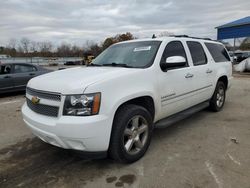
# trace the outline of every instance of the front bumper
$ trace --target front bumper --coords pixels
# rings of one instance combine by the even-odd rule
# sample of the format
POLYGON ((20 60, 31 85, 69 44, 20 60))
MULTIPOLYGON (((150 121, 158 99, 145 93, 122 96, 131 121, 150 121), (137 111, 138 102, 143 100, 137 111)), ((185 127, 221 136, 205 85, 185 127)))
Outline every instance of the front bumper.
POLYGON ((51 117, 38 114, 29 109, 26 103, 25 103, 22 108, 23 119, 27 126, 32 130, 33 134, 40 138, 42 140, 50 144, 67 149, 71 149, 92 152, 107 151, 108 149, 111 131, 112 123, 112 118, 104 115, 99 115, 80 117, 71 116, 67 116, 51 117))

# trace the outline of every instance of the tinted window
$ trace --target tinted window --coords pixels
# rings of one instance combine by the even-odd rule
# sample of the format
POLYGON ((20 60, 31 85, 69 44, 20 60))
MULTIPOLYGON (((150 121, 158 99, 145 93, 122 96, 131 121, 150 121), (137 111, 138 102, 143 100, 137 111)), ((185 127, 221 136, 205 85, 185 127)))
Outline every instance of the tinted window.
POLYGON ((229 55, 228 55, 226 50, 223 45, 212 43, 205 43, 205 44, 213 58, 215 62, 221 62, 230 61, 230 59, 229 55))
POLYGON ((10 74, 11 72, 11 65, 4 65, 0 66, 0 74, 10 74))
POLYGON ((189 48, 193 62, 194 66, 206 64, 207 63, 207 59, 206 55, 202 46, 199 42, 188 41, 187 44, 189 48))
POLYGON ((36 68, 34 66, 24 65, 15 65, 14 72, 16 73, 20 73, 31 72, 36 71, 36 68))
MULTIPOLYGON (((164 51, 161 61, 161 65, 163 65, 166 61, 167 58, 173 56, 181 56, 185 58, 186 59, 187 59, 186 56, 185 50, 181 42, 179 41, 173 41, 169 43, 168 43, 164 51)), ((182 67, 173 67, 176 68, 182 68, 188 66, 188 64, 186 60, 186 65, 182 67)), ((171 69, 173 69, 172 67, 171 69)))
POLYGON ((245 53, 244 52, 242 56, 245 58, 246 58, 250 57, 250 53, 246 52, 245 53))

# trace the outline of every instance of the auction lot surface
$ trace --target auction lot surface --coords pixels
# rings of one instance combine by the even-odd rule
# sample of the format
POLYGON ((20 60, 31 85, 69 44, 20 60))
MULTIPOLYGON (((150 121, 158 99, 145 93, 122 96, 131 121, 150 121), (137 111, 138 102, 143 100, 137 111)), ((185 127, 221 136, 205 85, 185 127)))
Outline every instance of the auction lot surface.
POLYGON ((145 188, 150 187, 183 188, 201 188, 206 187, 217 188, 250 188, 250 182, 250 76, 238 76, 234 79, 232 88, 228 91, 226 103, 222 112, 215 113, 205 110, 168 128, 155 130, 153 136, 150 148, 144 157, 139 161, 133 164, 128 165, 118 164, 108 159, 94 160, 87 160, 79 157, 76 153, 54 147, 44 143, 38 139, 33 137, 22 121, 20 109, 25 100, 24 93, 18 93, 11 96, 5 95, 0 95, 0 187, 6 188, 11 187, 140 187, 145 188))

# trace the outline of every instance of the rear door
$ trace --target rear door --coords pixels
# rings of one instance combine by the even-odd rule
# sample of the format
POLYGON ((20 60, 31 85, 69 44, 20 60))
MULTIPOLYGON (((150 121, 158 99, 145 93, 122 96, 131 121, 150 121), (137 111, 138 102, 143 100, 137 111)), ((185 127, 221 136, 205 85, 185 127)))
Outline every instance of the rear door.
POLYGON ((4 65, 0 65, 0 93, 6 92, 12 90, 14 86, 13 79, 12 69, 12 65, 6 65, 2 64, 4 65))
POLYGON ((223 45, 219 43, 216 43, 206 42, 205 45, 208 51, 209 52, 207 52, 210 57, 212 64, 211 62, 211 67, 213 67, 212 79, 213 85, 214 83, 214 89, 217 82, 218 76, 221 76, 221 74, 227 75, 227 76, 229 80, 232 76, 232 66, 229 55, 228 55, 227 51, 223 45))
POLYGON ((203 44, 197 41, 187 41, 186 43, 188 47, 191 57, 193 65, 194 80, 193 91, 193 98, 192 100, 194 105, 205 101, 209 99, 210 99, 211 95, 213 91, 212 89, 213 87, 213 75, 214 73, 213 66, 211 66, 211 62, 208 59, 206 54, 204 50, 203 44))
POLYGON ((13 71, 14 73, 13 81, 14 83, 14 87, 18 89, 25 89, 28 81, 35 76, 36 76, 37 72, 37 68, 34 66, 33 65, 15 64, 14 67, 13 71))

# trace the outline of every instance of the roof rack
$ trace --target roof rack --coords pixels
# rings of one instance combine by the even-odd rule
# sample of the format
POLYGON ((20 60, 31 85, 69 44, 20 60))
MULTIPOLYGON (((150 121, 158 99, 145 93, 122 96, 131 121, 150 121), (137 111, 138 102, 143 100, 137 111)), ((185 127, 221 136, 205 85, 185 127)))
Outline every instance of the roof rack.
POLYGON ((196 39, 209 40, 213 40, 209 38, 205 38, 193 37, 186 35, 171 35, 171 37, 178 37, 183 38, 181 37, 188 38, 196 39))

